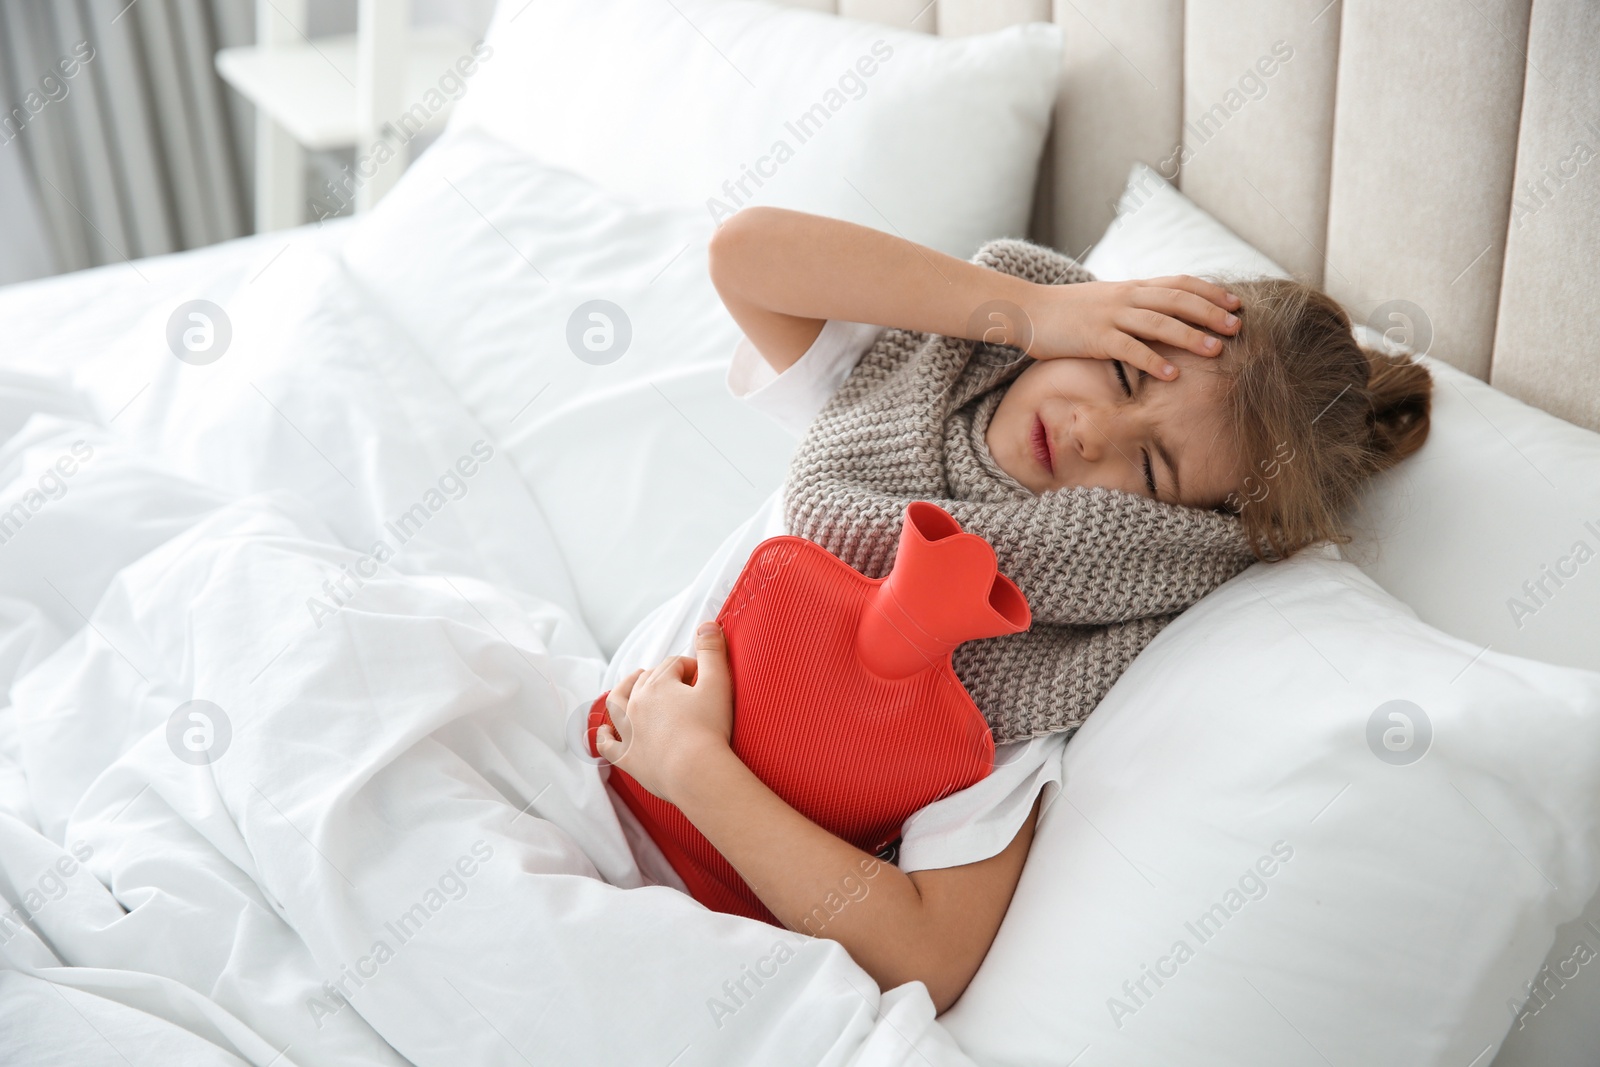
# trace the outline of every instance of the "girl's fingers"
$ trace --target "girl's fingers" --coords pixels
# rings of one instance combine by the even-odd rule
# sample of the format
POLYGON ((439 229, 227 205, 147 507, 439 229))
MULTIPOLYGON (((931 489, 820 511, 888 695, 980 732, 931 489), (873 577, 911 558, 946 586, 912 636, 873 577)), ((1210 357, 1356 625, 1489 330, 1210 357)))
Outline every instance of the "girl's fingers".
POLYGON ((639 668, 622 679, 612 690, 612 696, 619 696, 625 700, 631 693, 640 677, 644 672, 644 668, 639 668))
POLYGON ((607 698, 606 705, 607 712, 612 722, 620 725, 626 721, 628 698, 620 694, 614 689, 607 698))
POLYGON ((622 679, 619 683, 612 688, 606 699, 607 710, 614 720, 620 719, 625 713, 627 704, 643 670, 637 670, 622 679))
MULTIPOLYGON (((1161 312, 1140 307, 1121 309, 1112 320, 1119 330, 1138 339, 1163 342, 1173 347, 1206 356, 1215 356, 1221 353, 1221 342, 1208 334, 1161 312)), ((1169 361, 1162 359, 1161 364, 1166 365, 1169 361)))
POLYGON ((1163 380, 1170 380, 1176 376, 1177 370, 1168 360, 1124 331, 1116 336, 1120 339, 1115 346, 1115 351, 1111 353, 1112 357, 1132 366, 1142 369, 1153 376, 1163 380))
POLYGON ((1178 288, 1150 286, 1134 292, 1134 303, 1138 306, 1148 308, 1170 315, 1194 326, 1203 327, 1224 335, 1236 333, 1241 324, 1239 316, 1201 295, 1178 288))
POLYGON ((1190 275, 1179 275, 1149 280, 1144 284, 1182 290, 1199 296, 1216 307, 1228 312, 1233 312, 1238 310, 1242 302, 1238 296, 1229 292, 1223 285, 1190 275))
POLYGON ((672 669, 672 675, 678 680, 691 685, 698 665, 696 658, 688 656, 677 656, 672 669))
POLYGON ((645 684, 652 684, 663 679, 671 679, 692 684, 693 672, 697 665, 697 660, 692 657, 675 655, 666 657, 650 670, 645 680, 645 684))
POLYGON ((609 763, 616 763, 623 753, 623 747, 615 732, 609 724, 603 724, 596 730, 595 747, 599 755, 609 763))
POLYGON ((1174 326, 1165 328, 1156 338, 1200 355, 1219 355, 1223 346, 1201 326, 1224 336, 1236 333, 1241 323, 1240 318, 1195 294, 1175 289, 1149 287, 1133 291, 1132 310, 1145 310, 1167 319, 1174 326))
POLYGON ((652 684, 661 676, 669 672, 679 657, 673 656, 668 656, 646 672, 642 683, 647 686, 652 684))

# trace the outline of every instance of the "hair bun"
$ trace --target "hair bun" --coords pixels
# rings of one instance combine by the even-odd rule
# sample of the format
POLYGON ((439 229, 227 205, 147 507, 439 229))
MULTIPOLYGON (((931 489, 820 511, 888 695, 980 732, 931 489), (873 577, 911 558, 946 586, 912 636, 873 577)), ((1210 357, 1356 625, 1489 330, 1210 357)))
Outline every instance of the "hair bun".
POLYGON ((1431 375, 1425 366, 1405 353, 1394 353, 1358 344, 1370 363, 1366 393, 1370 406, 1369 420, 1372 430, 1371 453, 1371 472, 1386 470, 1416 452, 1426 440, 1429 431, 1432 387, 1431 375))

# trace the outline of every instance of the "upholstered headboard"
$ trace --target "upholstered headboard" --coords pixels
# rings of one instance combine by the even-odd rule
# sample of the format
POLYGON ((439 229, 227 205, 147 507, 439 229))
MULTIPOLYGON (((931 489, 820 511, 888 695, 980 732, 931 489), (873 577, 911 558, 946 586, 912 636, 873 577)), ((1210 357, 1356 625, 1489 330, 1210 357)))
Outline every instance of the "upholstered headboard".
POLYGON ((1600 289, 1595 282, 1600 239, 1600 4, 1588 0, 1077 0, 787 0, 801 6, 950 35, 982 32, 1020 21, 1053 20, 1064 28, 1065 56, 1054 134, 1043 168, 1032 236, 1075 255, 1084 252, 1109 224, 1132 162, 1144 160, 1264 253, 1340 300, 1358 322, 1380 313, 1379 328, 1410 325, 1414 346, 1578 425, 1600 430, 1600 289))

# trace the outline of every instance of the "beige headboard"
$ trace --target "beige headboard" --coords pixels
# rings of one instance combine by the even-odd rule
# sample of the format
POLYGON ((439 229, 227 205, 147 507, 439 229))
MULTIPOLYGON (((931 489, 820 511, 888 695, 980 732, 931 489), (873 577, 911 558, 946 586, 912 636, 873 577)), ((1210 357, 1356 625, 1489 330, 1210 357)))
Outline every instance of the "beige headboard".
POLYGON ((1054 136, 1044 164, 1032 237, 1078 256, 1097 240, 1111 219, 1131 163, 1139 159, 1169 176, 1189 196, 1269 256, 1340 300, 1359 322, 1392 300, 1420 308, 1432 333, 1429 353, 1573 423, 1600 430, 1600 5, 1590 0, 984 0, 787 0, 801 6, 948 35, 988 31, 1016 22, 1054 20, 1064 28, 1065 54, 1054 136))

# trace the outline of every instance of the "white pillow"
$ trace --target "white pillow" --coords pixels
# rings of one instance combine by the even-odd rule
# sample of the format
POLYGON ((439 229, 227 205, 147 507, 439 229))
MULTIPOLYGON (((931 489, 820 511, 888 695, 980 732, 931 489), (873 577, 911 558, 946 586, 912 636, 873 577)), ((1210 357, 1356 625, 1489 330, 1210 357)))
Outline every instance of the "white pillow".
MULTIPOLYGON (((1433 357, 1425 360, 1434 375, 1433 417, 1428 441, 1412 459, 1373 480, 1354 518, 1356 539, 1345 553, 1387 589, 1413 606, 1422 618, 1478 646, 1591 669, 1600 669, 1600 435, 1536 409, 1433 357)), ((1383 344, 1381 334, 1357 327, 1370 343, 1383 344)))
MULTIPOLYGON (((1600 583, 1583 570, 1559 587, 1547 579, 1543 603, 1533 604, 1520 584, 1543 578, 1549 565, 1571 570, 1578 540, 1600 551, 1600 539, 1582 536, 1600 513, 1600 437, 1532 408, 1437 360, 1425 358, 1437 384, 1429 441, 1418 455, 1372 483, 1352 517, 1356 539, 1343 553, 1434 626, 1481 646, 1594 670, 1600 663, 1600 583), (1538 609, 1533 615, 1512 608, 1513 599, 1538 609), (1540 557, 1534 547, 1555 550, 1540 557)), ((1141 164, 1135 164, 1115 221, 1085 262, 1098 276, 1111 279, 1234 270, 1288 276, 1283 270, 1141 164)), ((1600 895, 1596 895, 1580 918, 1558 932, 1545 961, 1547 997, 1526 1007, 1496 1064, 1564 1062, 1592 1043, 1600 986, 1569 986, 1574 946, 1593 938, 1582 919, 1600 924, 1600 895)), ((1357 332, 1372 345, 1397 341, 1388 317, 1369 328, 1356 308, 1357 332)))
POLYGON ((585 619, 608 657, 640 618, 688 585, 724 538, 780 485, 795 438, 729 394, 723 380, 739 331, 721 304, 707 275, 707 245, 714 227, 697 209, 642 209, 474 129, 451 130, 416 161, 378 207, 358 221, 342 252, 351 273, 413 338, 515 466, 539 503, 568 563, 585 619), (609 301, 617 358, 587 350, 581 333, 597 327, 584 308, 592 300, 609 301), (574 322, 579 330, 576 348, 568 340, 574 322))
POLYGON ((1132 665, 1065 752, 1065 789, 1046 812, 1000 936, 964 998, 941 1019, 971 1056, 985 1064, 1063 1063, 1092 1048, 1083 1062, 1194 1067, 1323 1063, 1403 1066, 1484 1064, 1511 1022, 1507 999, 1520 1000, 1559 923, 1575 915, 1600 882, 1600 675, 1480 651, 1424 624, 1350 564, 1312 551, 1284 564, 1254 566, 1177 619, 1132 665))
POLYGON ((719 221, 744 203, 765 203, 822 213, 897 233, 965 259, 992 237, 1025 235, 1039 161, 1057 91, 1061 35, 1051 22, 1014 26, 989 34, 950 39, 754 0, 509 0, 500 4, 486 41, 492 51, 453 114, 451 126, 483 128, 533 154, 646 204, 694 205, 707 220, 719 221))
POLYGON ((1232 273, 1289 277, 1289 273, 1264 254, 1260 253, 1170 185, 1157 171, 1142 163, 1134 163, 1117 206, 1117 215, 1082 264, 1100 280, 1123 280, 1180 274, 1232 273))

